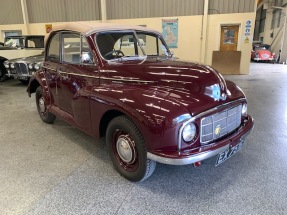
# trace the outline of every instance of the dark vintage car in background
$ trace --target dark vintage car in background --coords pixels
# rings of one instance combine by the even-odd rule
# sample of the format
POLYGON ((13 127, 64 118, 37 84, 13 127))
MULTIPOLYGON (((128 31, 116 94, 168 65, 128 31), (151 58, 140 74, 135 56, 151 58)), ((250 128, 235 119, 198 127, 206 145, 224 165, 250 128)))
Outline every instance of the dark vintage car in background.
POLYGON ((14 79, 18 79, 21 82, 25 84, 28 83, 29 80, 35 72, 41 68, 44 58, 44 53, 41 53, 43 54, 28 57, 15 59, 11 60, 4 61, 4 65, 6 69, 8 78, 9 77, 13 77, 14 79))
POLYGON ((6 37, 2 46, 0 44, 0 81, 4 81, 8 76, 7 75, 7 71, 4 65, 4 61, 8 60, 26 57, 40 54, 43 52, 44 44, 44 36, 42 35, 23 35, 21 36, 10 36, 6 37))
POLYGON ((266 44, 254 43, 253 44, 251 54, 251 60, 256 61, 260 61, 275 62, 275 53, 272 53, 271 50, 271 46, 266 44))
POLYGON ((53 123, 56 116, 68 122, 85 132, 95 137, 106 136, 107 148, 114 166, 119 173, 131 181, 143 181, 153 173, 157 162, 173 165, 184 165, 193 164, 198 167, 203 160, 217 156, 216 166, 220 164, 240 150, 246 137, 253 128, 253 118, 247 114, 247 100, 242 90, 232 82, 224 79, 221 74, 210 67, 196 63, 183 61, 173 58, 161 34, 156 31, 147 28, 136 26, 128 26, 100 23, 93 25, 86 23, 71 23, 54 28, 47 37, 44 62, 41 69, 34 74, 29 83, 27 91, 29 95, 36 92, 36 106, 42 120, 47 123, 53 123), (121 45, 126 41, 130 42, 128 46, 121 45))

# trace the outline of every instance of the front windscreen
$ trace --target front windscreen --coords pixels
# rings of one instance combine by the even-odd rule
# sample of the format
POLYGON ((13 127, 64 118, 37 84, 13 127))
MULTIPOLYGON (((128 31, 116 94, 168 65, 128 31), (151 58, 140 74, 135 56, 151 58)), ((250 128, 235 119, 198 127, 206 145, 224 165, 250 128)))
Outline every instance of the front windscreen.
POLYGON ((159 36, 155 34, 139 31, 113 31, 101 33, 96 36, 96 41, 100 52, 103 58, 107 60, 111 60, 126 57, 131 57, 154 56, 169 56, 169 51, 165 44, 159 36))

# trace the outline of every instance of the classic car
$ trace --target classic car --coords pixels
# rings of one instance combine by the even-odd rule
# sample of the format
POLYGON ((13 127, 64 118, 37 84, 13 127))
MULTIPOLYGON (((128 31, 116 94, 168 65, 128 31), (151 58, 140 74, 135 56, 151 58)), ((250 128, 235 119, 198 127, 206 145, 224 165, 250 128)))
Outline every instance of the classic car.
POLYGON ((18 79, 21 82, 25 84, 28 83, 29 80, 36 71, 40 69, 44 60, 44 54, 42 53, 39 55, 37 55, 23 58, 19 58, 11 60, 7 60, 3 63, 7 71, 7 76, 9 77, 13 77, 14 79, 18 79))
POLYGON ((252 129, 254 124, 253 119, 247 112, 247 100, 242 90, 231 81, 226 81, 221 74, 210 67, 196 63, 179 60, 173 57, 164 40, 162 34, 154 30, 138 26, 130 26, 100 23, 94 25, 87 23, 70 23, 54 28, 47 36, 44 61, 41 69, 36 72, 30 80, 27 90, 29 96, 35 92, 37 110, 41 119, 46 123, 53 123, 57 116, 88 134, 98 138, 105 136, 108 151, 115 169, 130 181, 142 181, 146 179, 153 173, 157 162, 173 165, 185 165, 192 164, 197 167, 204 160, 218 155, 215 166, 220 164, 233 155, 241 148, 246 137, 252 129), (134 46, 122 46, 122 41, 133 41, 134 46), (71 42, 77 42, 79 46, 69 47, 71 42), (145 46, 138 39, 143 38, 145 46))
POLYGON ((274 62, 275 60, 275 53, 272 53, 271 51, 271 47, 270 45, 257 43, 255 45, 253 42, 253 47, 251 53, 251 60, 258 61, 265 61, 274 62))
POLYGON ((44 36, 42 35, 24 35, 20 36, 11 36, 5 37, 4 44, 3 46, 0 46, 0 81, 4 81, 6 79, 7 75, 7 71, 4 65, 4 62, 9 59, 13 59, 26 57, 35 55, 40 54, 42 53, 44 46, 44 36))

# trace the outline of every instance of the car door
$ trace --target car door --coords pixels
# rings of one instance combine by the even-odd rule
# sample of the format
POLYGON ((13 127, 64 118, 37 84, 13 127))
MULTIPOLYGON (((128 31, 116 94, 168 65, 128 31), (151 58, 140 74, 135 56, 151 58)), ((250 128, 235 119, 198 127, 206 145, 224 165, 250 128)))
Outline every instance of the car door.
POLYGON ((59 83, 61 87, 58 92, 60 98, 60 108, 72 117, 73 120, 78 126, 87 131, 91 131, 90 103, 90 95, 89 91, 94 84, 99 84, 98 73, 98 68, 94 63, 89 46, 85 38, 78 33, 70 32, 62 32, 62 60, 57 69, 59 73, 59 83))
POLYGON ((42 69, 46 75, 47 81, 49 85, 49 89, 51 96, 51 102, 52 108, 59 107, 59 99, 58 95, 59 81, 59 73, 57 72, 58 66, 60 62, 60 35, 61 34, 57 33, 56 34, 52 36, 50 40, 48 41, 47 48, 46 58, 43 64, 42 69))

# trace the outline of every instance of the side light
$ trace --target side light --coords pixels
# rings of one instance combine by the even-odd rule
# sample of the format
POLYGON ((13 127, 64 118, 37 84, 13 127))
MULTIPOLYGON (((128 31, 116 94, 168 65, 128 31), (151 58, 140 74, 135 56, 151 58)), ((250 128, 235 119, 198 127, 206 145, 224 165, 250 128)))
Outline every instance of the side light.
POLYGON ((247 109, 248 111, 247 105, 245 102, 242 107, 242 116, 245 116, 246 118, 247 114, 247 109))

